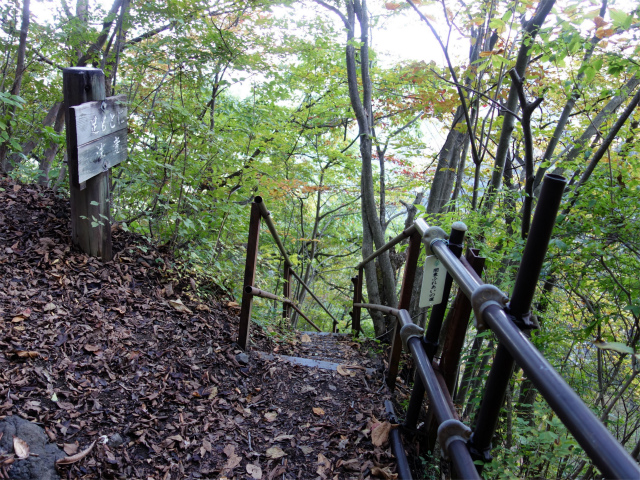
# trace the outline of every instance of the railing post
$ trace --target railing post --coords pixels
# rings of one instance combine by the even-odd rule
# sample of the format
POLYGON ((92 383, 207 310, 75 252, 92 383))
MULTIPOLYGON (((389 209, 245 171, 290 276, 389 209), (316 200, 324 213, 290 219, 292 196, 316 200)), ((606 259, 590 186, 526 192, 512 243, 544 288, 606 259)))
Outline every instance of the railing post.
MULTIPOLYGON (((447 273, 445 280, 442 302, 432 307, 428 326, 423 341, 425 345, 425 351, 430 362, 432 361, 438 346, 438 341, 446 309, 449 299, 453 279, 449 273, 447 273)), ((425 390, 419 376, 416 376, 406 415, 405 426, 409 429, 414 429, 417 423, 424 397, 425 390)), ((462 222, 455 222, 452 227, 448 247, 458 258, 462 253, 464 238, 467 228, 462 222)))
MULTIPOLYGON (((525 247, 507 312, 516 325, 522 330, 529 331, 534 327, 530 314, 531 305, 562 197, 567 182, 565 178, 558 175, 547 174, 544 178, 538 203, 525 247)), ((491 461, 491 441, 497 425, 500 410, 502 406, 515 363, 514 359, 502 342, 498 347, 494 362, 488 376, 481 406, 475 424, 474 432, 468 444, 474 460, 491 461)), ((477 470, 482 471, 483 466, 479 465, 477 470)))
MULTIPOLYGON (((254 202, 251 207, 249 231, 246 260, 245 266, 244 281, 244 286, 254 286, 258 251, 260 227, 261 213, 258 204, 254 202)), ((243 350, 248 351, 253 295, 243 290, 239 329, 238 340, 238 344, 243 350)))
MULTIPOLYGON (((284 267, 284 273, 283 294, 284 298, 291 300, 291 267, 285 260, 284 267)), ((285 320, 291 317, 291 306, 287 303, 283 303, 283 310, 282 315, 285 320)))
POLYGON ((361 308, 354 305, 362 303, 362 295, 363 281, 364 269, 362 266, 358 271, 358 275, 352 279, 354 286, 353 302, 354 304, 352 314, 352 333, 354 337, 358 336, 361 329, 360 322, 361 324, 361 308))
MULTIPOLYGON (((472 308, 471 302, 463 292, 459 290, 452 305, 450 312, 450 318, 446 331, 446 335, 443 343, 442 356, 439 363, 439 368, 443 376, 448 390, 452 396, 461 356, 461 352, 463 347, 472 308)), ((466 258, 475 272, 480 276, 484 266, 485 258, 477 256, 479 249, 467 249, 466 258)))
MULTIPOLYGON (((416 231, 410 236, 407 251, 407 256, 405 264, 405 268, 398 306, 398 309, 408 309, 410 305, 412 291, 415 280, 417 265, 420 253, 422 236, 416 231)), ((395 322, 394 332, 389 359, 389 365, 386 380, 387 385, 392 391, 395 389, 396 379, 399 367, 399 361, 402 349, 402 342, 400 336, 400 326, 397 318, 395 322)))

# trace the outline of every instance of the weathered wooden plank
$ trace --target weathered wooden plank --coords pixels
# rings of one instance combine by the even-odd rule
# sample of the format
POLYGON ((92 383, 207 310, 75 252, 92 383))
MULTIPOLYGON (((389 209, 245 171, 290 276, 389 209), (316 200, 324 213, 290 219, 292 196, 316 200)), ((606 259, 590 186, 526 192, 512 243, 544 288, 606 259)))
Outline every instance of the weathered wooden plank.
POLYGON ((109 97, 102 101, 98 101, 88 102, 71 108, 75 117, 76 135, 78 147, 127 128, 127 112, 126 95, 118 95, 120 96, 109 97))
POLYGON ((103 172, 107 172, 110 168, 119 164, 127 158, 127 129, 122 129, 92 142, 78 147, 78 178, 80 183, 84 182, 98 174, 103 172))

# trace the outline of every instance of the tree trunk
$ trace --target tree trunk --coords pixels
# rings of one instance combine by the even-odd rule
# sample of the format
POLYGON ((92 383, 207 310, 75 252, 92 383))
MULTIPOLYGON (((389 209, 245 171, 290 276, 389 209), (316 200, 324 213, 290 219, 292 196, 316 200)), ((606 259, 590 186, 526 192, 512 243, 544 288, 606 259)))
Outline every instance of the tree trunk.
MULTIPOLYGON (((482 211, 485 215, 492 211, 495 200, 495 195, 501 186, 506 157, 515 123, 516 118, 514 114, 518 108, 518 95, 516 83, 512 81, 506 105, 504 111, 504 119, 497 149, 491 181, 485 194, 482 211)), ((520 78, 524 77, 530 56, 530 45, 534 42, 540 27, 555 3, 555 0, 542 0, 538 5, 533 17, 525 26, 522 39, 515 66, 515 70, 520 78)))
MULTIPOLYGON (((384 245, 384 228, 379 215, 380 211, 384 212, 384 208, 378 211, 374 185, 372 160, 373 134, 372 87, 369 69, 369 20, 366 0, 346 0, 347 16, 343 15, 339 10, 321 0, 315 1, 339 16, 345 25, 347 32, 347 41, 345 53, 348 89, 351 106, 357 121, 360 144, 361 166, 361 203, 363 234, 362 256, 366 257, 384 245), (360 58, 356 63, 355 36, 356 19, 360 27, 360 58), (360 68, 361 92, 358 83, 358 63, 360 68)), ((381 273, 380 286, 378 283, 375 263, 369 262, 365 267, 368 302, 386 305, 395 308, 397 303, 395 278, 388 251, 378 257, 377 263, 381 273)), ((391 319, 384 320, 380 314, 371 312, 376 337, 386 338, 390 330, 391 319)))
MULTIPOLYGON (((45 150, 42 157, 39 161, 39 166, 40 174, 37 181, 38 184, 48 186, 49 184, 49 174, 51 166, 59 149, 59 144, 53 141, 51 141, 45 150)), ((57 134, 61 133, 65 125, 65 108, 62 107, 62 103, 58 103, 60 107, 57 114, 54 129, 57 134)))
MULTIPOLYGON (((582 67, 575 78, 574 83, 569 99, 565 105, 541 161, 541 165, 536 173, 534 184, 534 190, 539 186, 548 167, 543 167, 542 165, 552 160, 554 151, 567 124, 574 107, 580 96, 580 92, 582 85, 581 83, 587 73, 582 67)), ((581 67, 589 64, 594 51, 601 38, 594 34, 589 46, 584 54, 581 67)), ((604 0, 599 13, 602 18, 606 13, 607 0, 604 0)))
MULTIPOLYGON (((563 159, 563 161, 570 162, 574 160, 583 152, 590 141, 599 131, 600 126, 619 108, 640 84, 640 76, 635 75, 620 89, 620 94, 613 97, 605 106, 589 123, 589 125, 578 139, 573 142, 573 146, 565 150, 558 155, 558 159, 563 159)), ((548 169, 541 166, 537 171, 534 183, 534 188, 538 193, 544 174, 548 169)), ((564 174, 564 168, 556 168, 553 173, 564 174)))
MULTIPOLYGON (((22 19, 19 41, 15 78, 10 93, 13 95, 20 95, 22 81, 25 69, 25 61, 26 47, 30 21, 30 0, 23 0, 22 19)), ((13 162, 9 162, 7 158, 9 147, 9 141, 12 137, 13 129, 12 122, 15 115, 16 107, 12 105, 9 111, 9 120, 7 123, 7 133, 10 139, 0 144, 0 172, 9 173, 14 167, 13 162)))

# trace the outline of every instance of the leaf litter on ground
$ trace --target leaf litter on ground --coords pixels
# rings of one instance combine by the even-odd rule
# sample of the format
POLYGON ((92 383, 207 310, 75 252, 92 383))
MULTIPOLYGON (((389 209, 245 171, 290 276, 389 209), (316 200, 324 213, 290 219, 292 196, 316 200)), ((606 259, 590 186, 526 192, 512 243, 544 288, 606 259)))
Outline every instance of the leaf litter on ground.
MULTIPOLYGON (((317 478, 320 467, 327 478, 368 478, 374 464, 395 469, 389 450, 373 445, 366 418, 383 418, 382 374, 342 375, 335 371, 312 369, 276 360, 265 360, 251 353, 247 366, 236 362, 239 304, 205 278, 197 279, 216 294, 207 298, 195 296, 193 279, 182 273, 177 259, 132 233, 113 230, 114 260, 105 264, 71 247, 68 200, 43 187, 13 184, 0 178, 0 257, 0 399, 0 415, 18 415, 43 426, 49 439, 69 455, 57 462, 65 479, 134 478, 190 479, 245 475, 255 478, 317 478), (265 421, 269 413, 276 414, 272 421, 265 421)), ((258 327, 253 328, 251 350, 320 359, 325 357, 349 366, 377 367, 378 362, 366 356, 366 349, 348 337, 319 349, 315 339, 276 343, 258 327)))

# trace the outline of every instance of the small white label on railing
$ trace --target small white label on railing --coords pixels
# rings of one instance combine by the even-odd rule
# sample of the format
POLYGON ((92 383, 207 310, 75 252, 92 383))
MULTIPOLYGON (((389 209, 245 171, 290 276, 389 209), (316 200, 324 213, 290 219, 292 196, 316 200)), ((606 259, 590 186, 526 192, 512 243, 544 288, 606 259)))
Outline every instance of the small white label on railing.
POLYGON ((446 275, 446 269, 438 259, 434 256, 428 256, 425 261, 422 285, 419 303, 419 307, 421 308, 439 304, 442 300, 446 275))

